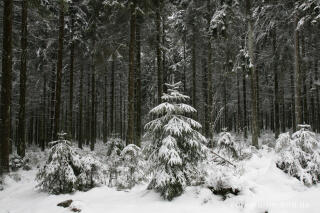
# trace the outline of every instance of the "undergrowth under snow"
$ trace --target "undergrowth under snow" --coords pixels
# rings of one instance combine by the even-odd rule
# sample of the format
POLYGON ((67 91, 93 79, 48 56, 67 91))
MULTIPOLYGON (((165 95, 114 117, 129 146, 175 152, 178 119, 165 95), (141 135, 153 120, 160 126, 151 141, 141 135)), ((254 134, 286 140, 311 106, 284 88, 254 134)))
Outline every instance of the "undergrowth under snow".
MULTIPOLYGON (((98 187, 85 192, 76 192, 72 194, 58 195, 50 195, 35 188, 36 184, 35 177, 37 171, 34 166, 30 171, 19 170, 18 172, 12 172, 9 177, 6 177, 4 190, 0 192, 0 213, 66 213, 71 211, 67 208, 58 207, 57 203, 69 199, 74 201, 71 206, 81 209, 83 213, 100 213, 108 212, 117 213, 124 212, 155 213, 159 212, 190 213, 199 212, 204 213, 208 212, 231 213, 262 213, 266 212, 271 213, 299 213, 303 212, 314 213, 318 213, 320 208, 319 198, 320 190, 320 186, 315 186, 307 187, 297 179, 286 174, 276 167, 275 160, 277 156, 274 152, 266 149, 262 149, 255 153, 249 160, 245 160, 238 164, 238 172, 242 174, 228 182, 242 187, 240 194, 236 196, 230 195, 224 200, 221 196, 215 195, 205 186, 199 186, 187 187, 185 192, 179 197, 170 202, 163 200, 159 194, 151 190, 146 190, 147 184, 138 185, 129 191, 117 191, 116 188, 111 188, 107 186, 98 187)), ((33 162, 43 162, 39 158, 33 162)), ((96 150, 106 151, 101 148, 96 150)), ((101 155, 98 151, 97 156, 101 155)))

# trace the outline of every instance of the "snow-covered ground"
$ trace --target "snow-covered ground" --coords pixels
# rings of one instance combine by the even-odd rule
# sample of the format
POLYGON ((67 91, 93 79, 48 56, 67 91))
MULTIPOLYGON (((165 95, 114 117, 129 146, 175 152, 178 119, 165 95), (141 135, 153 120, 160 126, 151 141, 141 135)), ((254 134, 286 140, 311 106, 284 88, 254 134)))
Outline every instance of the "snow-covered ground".
POLYGON ((102 213, 109 212, 116 213, 124 212, 155 213, 159 212, 190 213, 198 212, 205 213, 210 213, 214 212, 223 213, 262 213, 266 212, 271 213, 299 213, 303 212, 314 213, 319 213, 320 205, 319 199, 320 193, 320 186, 306 187, 296 179, 285 174, 275 166, 274 160, 274 153, 262 149, 249 160, 243 163, 244 168, 242 179, 245 184, 247 189, 242 191, 240 195, 231 197, 223 201, 221 197, 212 194, 210 190, 202 187, 189 187, 183 195, 170 202, 164 200, 155 192, 146 190, 146 185, 140 185, 127 192, 114 189, 106 186, 95 188, 87 192, 77 192, 73 194, 61 195, 50 195, 35 188, 36 184, 35 179, 36 170, 26 171, 20 171, 16 173, 12 173, 11 177, 7 177, 5 181, 5 189, 0 192, 0 213, 62 213, 71 212, 70 208, 57 207, 57 203, 70 199, 74 201, 71 206, 81 209, 83 213, 102 213), (20 181, 14 180, 14 176, 22 178, 20 181))

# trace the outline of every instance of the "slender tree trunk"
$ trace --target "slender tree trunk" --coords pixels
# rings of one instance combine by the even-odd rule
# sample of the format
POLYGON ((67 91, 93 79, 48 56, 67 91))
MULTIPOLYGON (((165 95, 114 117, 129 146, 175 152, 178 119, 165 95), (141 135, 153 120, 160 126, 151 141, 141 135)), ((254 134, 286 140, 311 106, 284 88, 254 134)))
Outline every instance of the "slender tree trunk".
POLYGON ((56 84, 56 90, 55 94, 56 96, 55 109, 54 128, 54 133, 53 137, 57 140, 57 135, 60 130, 59 122, 60 120, 60 115, 61 95, 61 86, 62 70, 63 50, 64 29, 64 1, 60 0, 59 29, 58 49, 57 64, 56 84))
MULTIPOLYGON (((92 85, 91 92, 91 98, 92 96, 91 103, 91 131, 90 146, 90 150, 93 151, 94 149, 96 137, 96 124, 95 120, 96 114, 96 102, 95 97, 96 93, 95 88, 96 79, 95 78, 95 65, 94 56, 95 58, 94 52, 91 57, 92 57, 91 66, 92 76, 91 74, 92 80, 91 87, 92 85)), ((95 47, 95 43, 94 41, 93 48, 93 52, 95 51, 94 49, 95 47)))
POLYGON ((275 130, 274 130, 276 140, 279 136, 280 132, 280 115, 279 110, 280 112, 279 103, 279 91, 278 72, 278 56, 276 47, 277 45, 277 38, 276 29, 274 29, 273 36, 273 46, 272 44, 273 50, 274 59, 273 63, 274 79, 274 124, 275 130))
POLYGON ((300 70, 300 50, 299 45, 300 47, 299 40, 299 32, 296 28, 298 24, 298 17, 295 17, 295 27, 294 31, 295 51, 295 108, 296 126, 300 124, 302 124, 302 98, 301 94, 302 84, 302 74, 300 70))
POLYGON ((106 142, 107 142, 108 134, 108 127, 107 120, 108 122, 107 115, 108 108, 107 99, 107 79, 108 73, 107 66, 106 66, 104 82, 104 102, 103 107, 104 105, 103 110, 103 141, 106 142))
POLYGON ((72 140, 73 136, 73 89, 73 84, 74 66, 74 51, 75 47, 74 38, 74 16, 73 1, 71 1, 70 10, 70 14, 71 24, 70 29, 71 33, 70 38, 71 42, 70 47, 70 63, 69 90, 69 109, 68 124, 70 137, 72 140))
POLYGON ((185 36, 186 32, 183 36, 183 85, 184 89, 183 91, 184 93, 188 92, 186 90, 186 34, 185 36))
POLYGON ((27 20, 28 2, 27 0, 23 0, 22 3, 22 14, 21 35, 21 57, 20 78, 20 87, 19 108, 19 118, 18 135, 18 139, 17 154, 22 157, 26 156, 25 155, 25 106, 26 88, 26 84, 27 62, 27 20))
MULTIPOLYGON (((160 46, 161 42, 161 17, 160 13, 161 11, 160 0, 155 2, 157 3, 156 13, 156 36, 156 46, 157 64, 157 69, 158 85, 158 89, 157 100, 158 104, 161 103, 161 98, 163 90, 163 76, 162 65, 161 50, 160 46)), ((135 22, 135 18, 132 17, 136 15, 132 14, 130 19, 134 19, 134 23, 135 22)), ((133 48, 132 49, 134 52, 133 48)))
POLYGON ((238 134, 240 131, 242 121, 241 118, 241 104, 240 89, 239 75, 239 71, 238 70, 236 74, 237 80, 237 123, 236 128, 237 126, 236 130, 238 134))
POLYGON ((213 67, 212 62, 212 37, 210 33, 210 24, 211 16, 210 18, 211 11, 211 7, 210 0, 207 0, 207 11, 208 13, 207 18, 208 24, 207 28, 208 36, 208 52, 207 71, 207 80, 208 92, 207 90, 208 96, 207 94, 208 99, 206 100, 206 104, 208 107, 208 114, 206 118, 206 127, 205 136, 211 138, 212 136, 213 131, 211 128, 211 124, 213 113, 213 94, 212 75, 213 72, 212 67, 213 67))
MULTIPOLYGON (((165 85, 163 84, 168 82, 168 72, 166 68, 166 52, 164 48, 163 47, 162 54, 162 63, 163 79, 162 77, 163 85, 163 92, 166 93, 167 91, 167 89, 165 85)), ((165 26, 165 22, 166 18, 164 14, 162 16, 162 46, 165 47, 166 43, 166 39, 165 26)), ((162 1, 162 8, 164 5, 164 1, 162 1)))
POLYGON ((1 142, 0 157, 0 174, 9 173, 9 155, 10 133, 10 125, 11 121, 10 114, 11 99, 12 77, 12 31, 13 9, 13 0, 3 0, 4 4, 3 11, 4 9, 3 18, 3 40, 2 63, 2 70, 1 93, 1 105, 0 138, 1 142))
MULTIPOLYGON (((142 132, 141 125, 141 103, 142 105, 141 98, 141 50, 141 44, 140 29, 142 22, 141 18, 142 19, 141 15, 137 15, 136 35, 136 82, 136 95, 136 103, 135 107, 136 115, 136 145, 140 147, 141 145, 141 130, 142 132)), ((121 105, 121 101, 120 99, 120 103, 121 105)))
POLYGON ((251 0, 246 0, 246 12, 248 24, 248 49, 250 60, 250 69, 251 73, 250 78, 251 76, 252 104, 252 145, 258 148, 258 139, 259 127, 258 122, 257 101, 256 80, 256 71, 254 59, 254 40, 253 23, 251 11, 251 0))
POLYGON ((291 125, 292 125, 293 132, 297 131, 296 130, 296 124, 295 107, 295 92, 294 77, 294 73, 293 69, 291 69, 290 74, 290 83, 291 99, 291 109, 292 121, 291 125))
POLYGON ((78 146, 81 150, 83 147, 83 68, 83 61, 81 61, 80 64, 80 80, 79 97, 79 119, 78 136, 78 146))
MULTIPOLYGON (((320 127, 320 105, 319 92, 319 88, 320 87, 316 86, 316 92, 315 90, 316 100, 316 110, 317 108, 316 113, 317 111, 316 119, 317 117, 316 121, 316 125, 315 128, 319 133, 320 127)), ((314 62, 314 71, 315 81, 318 82, 318 62, 316 59, 314 62)))
MULTIPOLYGON (((134 96, 135 98, 134 94, 135 66, 135 53, 136 31, 136 10, 135 12, 136 5, 136 1, 134 0, 130 6, 130 33, 129 54, 129 64, 128 85, 128 116, 127 133, 126 144, 134 144, 134 96)), ((161 89, 158 88, 158 101, 159 101, 162 93, 162 82, 160 81, 161 82, 160 87, 161 85, 161 89), (161 93, 159 97, 159 92, 161 93)), ((160 54, 160 47, 157 47, 157 54, 161 55, 160 54)), ((162 78, 162 72, 158 73, 158 77, 162 78)), ((162 66, 161 65, 160 61, 158 61, 158 65, 162 66)), ((160 26, 158 30, 158 33, 160 33, 160 26)), ((159 88, 159 78, 158 80, 158 86, 159 88)), ((158 41, 159 43, 160 41, 160 37, 158 41)))
MULTIPOLYGON (((196 84, 196 62, 197 64, 196 57, 196 30, 195 25, 196 24, 192 23, 192 105, 195 109, 196 107, 196 101, 197 103, 196 93, 197 89, 196 84)), ((194 23, 194 20, 193 21, 194 23)))
POLYGON ((111 72, 111 101, 110 106, 111 104, 110 121, 110 127, 111 133, 114 133, 114 107, 115 91, 115 58, 113 53, 112 57, 111 72))
POLYGON ((246 72, 245 63, 245 59, 243 56, 242 65, 242 86, 243 92, 242 90, 243 96, 243 126, 244 138, 248 138, 248 134, 247 132, 248 128, 247 113, 247 101, 246 94, 247 96, 246 81, 246 72))
POLYGON ((42 116, 43 124, 42 122, 43 129, 41 141, 42 143, 42 151, 44 151, 46 143, 45 140, 46 142, 46 133, 47 129, 46 120, 46 99, 47 95, 46 93, 47 87, 46 89, 47 85, 47 78, 45 72, 44 74, 43 91, 43 107, 42 116))

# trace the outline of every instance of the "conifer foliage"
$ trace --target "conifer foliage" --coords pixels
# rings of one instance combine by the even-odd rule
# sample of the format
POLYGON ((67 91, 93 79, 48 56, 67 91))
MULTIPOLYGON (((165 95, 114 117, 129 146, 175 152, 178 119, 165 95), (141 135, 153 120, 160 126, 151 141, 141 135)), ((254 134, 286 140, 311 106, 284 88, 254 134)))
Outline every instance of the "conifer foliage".
POLYGON ((59 134, 59 140, 50 143, 52 146, 50 150, 48 159, 43 167, 41 167, 37 174, 36 179, 38 182, 38 186, 39 188, 52 194, 57 194, 70 193, 74 191, 79 190, 85 191, 96 186, 104 184, 105 180, 104 176, 105 170, 102 164, 92 156, 81 156, 71 145, 70 141, 64 139, 64 134, 59 134))
POLYGON ((279 158, 277 160, 277 166, 285 172, 294 177, 295 177, 307 185, 315 184, 320 181, 320 142, 316 137, 314 132, 310 131, 310 125, 300 125, 300 130, 296 132, 290 137, 289 133, 280 134, 276 144, 276 150, 279 154, 279 158))
POLYGON ((192 115, 197 110, 185 103, 189 100, 189 97, 180 93, 179 89, 182 84, 182 82, 166 84, 168 91, 162 95, 162 103, 157 106, 150 111, 150 115, 157 118, 146 124, 147 136, 151 136, 152 140, 151 154, 150 159, 154 161, 153 172, 153 179, 149 185, 149 189, 153 188, 160 193, 165 199, 170 200, 179 195, 184 191, 185 186, 190 185, 192 178, 198 174, 198 162, 204 157, 205 149, 204 143, 206 142, 206 138, 197 131, 202 127, 199 123, 188 116, 192 115))

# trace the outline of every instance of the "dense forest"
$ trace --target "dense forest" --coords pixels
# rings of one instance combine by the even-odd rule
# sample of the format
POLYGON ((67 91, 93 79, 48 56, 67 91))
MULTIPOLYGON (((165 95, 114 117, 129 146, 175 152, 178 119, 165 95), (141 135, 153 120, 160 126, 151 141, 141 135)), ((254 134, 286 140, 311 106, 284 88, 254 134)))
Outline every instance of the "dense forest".
POLYGON ((2 0, 0 4, 0 56, 0 211, 42 213, 44 208, 50 213, 65 212, 61 207, 67 208, 72 212, 96 213, 108 210, 115 212, 158 212, 162 211, 173 212, 292 212, 319 212, 320 153, 320 0, 50 0, 2 0), (174 206, 158 200, 156 192, 165 200, 174 201, 174 206))
POLYGON ((25 157, 26 147, 33 144, 45 149, 50 141, 58 140, 58 132, 66 132, 68 140, 76 142, 79 148, 87 146, 93 151, 97 141, 105 141, 112 136, 122 138, 127 145, 134 144, 140 147, 145 134, 144 125, 163 114, 151 115, 147 113, 154 107, 162 103, 162 95, 170 93, 170 85, 165 83, 182 82, 182 93, 191 97, 188 102, 197 112, 191 117, 202 125, 201 133, 208 139, 210 148, 211 138, 216 134, 223 131, 236 132, 258 149, 260 132, 273 132, 276 140, 282 132, 297 130, 299 124, 309 124, 315 132, 320 132, 320 72, 320 2, 316 0, 169 0, 3 0, 0 4, 1 44, 1 123, 0 127, 1 153, 1 172, 9 172, 9 153, 16 152, 20 157, 25 157))

